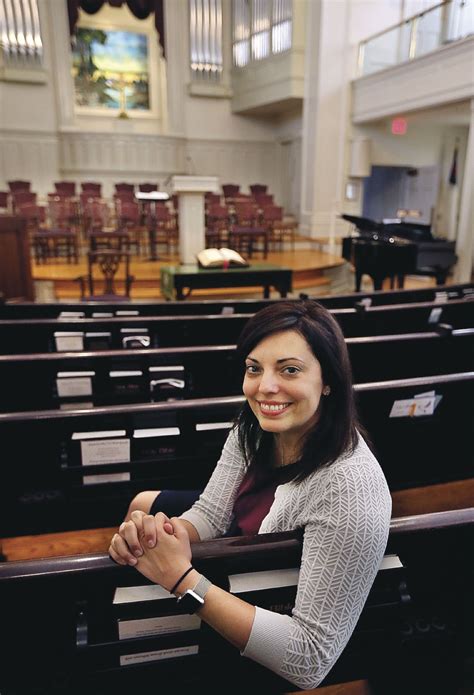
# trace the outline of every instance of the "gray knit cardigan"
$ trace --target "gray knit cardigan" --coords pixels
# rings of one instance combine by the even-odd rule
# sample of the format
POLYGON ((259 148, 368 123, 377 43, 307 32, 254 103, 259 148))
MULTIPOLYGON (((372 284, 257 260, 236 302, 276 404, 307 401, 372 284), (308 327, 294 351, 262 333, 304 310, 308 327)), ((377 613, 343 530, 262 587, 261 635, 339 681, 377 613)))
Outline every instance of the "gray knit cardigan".
MULTIPOLYGON (((304 529, 303 549, 295 605, 291 616, 278 614, 258 607, 248 642, 241 654, 258 662, 300 688, 309 689, 316 687, 326 676, 344 648, 357 622, 383 557, 387 541, 391 514, 391 498, 383 472, 363 439, 359 436, 359 443, 352 454, 342 456, 331 465, 316 471, 299 484, 287 483, 277 487, 273 504, 260 526, 259 533, 281 532, 299 529, 304 529)), ((181 517, 194 525, 202 541, 222 536, 230 526, 234 501, 245 472, 245 466, 236 431, 232 430, 227 439, 219 461, 208 484, 197 502, 181 517)))

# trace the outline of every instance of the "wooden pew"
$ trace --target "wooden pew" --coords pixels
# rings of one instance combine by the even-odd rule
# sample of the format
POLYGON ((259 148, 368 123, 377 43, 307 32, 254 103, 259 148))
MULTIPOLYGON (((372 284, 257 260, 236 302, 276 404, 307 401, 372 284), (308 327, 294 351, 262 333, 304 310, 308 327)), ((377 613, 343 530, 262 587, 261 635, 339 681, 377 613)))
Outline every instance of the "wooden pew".
MULTIPOLYGON (((122 518, 132 496, 143 489, 181 488, 186 489, 203 487, 215 465, 232 420, 244 400, 241 395, 214 399, 192 399, 187 401, 102 407, 81 410, 24 412, 0 415, 0 438, 5 451, 12 452, 1 468, 0 498, 5 536, 115 525, 122 518), (113 444, 108 460, 101 457, 102 447, 113 444), (87 433, 96 432, 97 443, 86 439, 87 433), (116 433, 109 442, 103 431, 116 433)), ((474 473, 470 452, 474 412, 474 372, 462 373, 354 385, 362 420, 368 432, 391 489, 396 490, 472 478, 474 473), (433 413, 422 416, 415 415, 417 395, 435 391, 436 403, 433 413), (390 416, 395 407, 401 417, 390 416)), ((425 399, 422 403, 429 413, 430 403, 425 399)))
MULTIPOLYGON (((130 317, 67 319, 36 319, 0 320, 0 354, 6 354, 129 348, 138 347, 167 347, 228 344, 235 343, 242 329, 249 318, 249 313, 213 316, 190 315, 186 316, 130 317)), ((456 329, 473 327, 474 315, 474 298, 456 299, 442 305, 432 302, 338 309, 331 310, 332 315, 339 323, 346 337, 351 337, 429 331, 441 323, 456 329)))
MULTIPOLYGON (((2 626, 7 639, 2 650, 3 666, 0 672, 0 688, 5 695, 27 695, 34 684, 35 691, 60 695, 83 692, 121 693, 159 682, 159 688, 187 693, 192 686, 200 692, 222 692, 221 671, 226 674, 225 692, 254 692, 275 693, 293 691, 294 687, 246 659, 207 626, 189 626, 184 632, 119 639, 118 618, 122 620, 120 635, 132 634, 137 624, 123 622, 177 613, 174 599, 117 603, 116 589, 148 584, 133 568, 116 566, 105 554, 0 564, 0 592, 2 596, 2 626)), ((438 695, 457 692, 468 656, 474 570, 471 550, 474 539, 474 508, 392 520, 387 552, 392 568, 380 570, 350 642, 322 685, 329 685, 364 678, 379 692, 389 695, 428 692, 438 695)), ((298 567, 302 542, 299 532, 224 539, 195 544, 192 557, 196 568, 228 591, 237 573, 248 583, 248 572, 273 572, 298 567)), ((291 611, 296 589, 290 578, 281 589, 271 588, 241 594, 243 598, 279 612, 291 611)))
MULTIPOLYGON (((212 397, 241 394, 243 369, 235 361, 235 345, 208 346, 104 351, 76 353, 41 353, 30 355, 0 355, 0 412, 11 412, 24 410, 81 407, 212 397)), ((474 329, 442 330, 398 335, 346 338, 355 383, 474 370, 474 329)))
MULTIPOLYGON (((263 307, 282 300, 258 300, 246 299, 232 300, 203 300, 183 303, 176 301, 133 302, 127 305, 101 302, 55 303, 38 303, 28 302, 4 304, 0 306, 0 319, 9 320, 20 319, 59 318, 61 314, 69 312, 79 313, 88 318, 94 318, 94 315, 108 313, 116 316, 127 312, 131 315, 152 316, 205 314, 203 315, 234 313, 255 313, 263 307)), ((364 303, 374 306, 420 302, 437 302, 441 303, 474 295, 474 284, 457 284, 459 285, 440 286, 411 290, 400 290, 352 293, 330 296, 310 296, 328 309, 351 308, 364 303)))

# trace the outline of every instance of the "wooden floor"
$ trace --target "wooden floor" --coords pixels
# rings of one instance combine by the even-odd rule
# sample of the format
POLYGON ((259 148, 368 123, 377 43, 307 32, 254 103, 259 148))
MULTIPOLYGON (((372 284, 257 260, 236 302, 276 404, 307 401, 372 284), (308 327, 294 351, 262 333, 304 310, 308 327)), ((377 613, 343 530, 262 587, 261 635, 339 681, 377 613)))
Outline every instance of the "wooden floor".
MULTIPOLYGON (((299 290, 309 287, 320 287, 324 295, 324 289, 330 284, 323 271, 343 265, 345 261, 340 256, 328 254, 314 249, 295 249, 269 253, 267 259, 263 259, 261 254, 257 254, 251 259, 256 263, 265 262, 293 269, 294 289, 299 290)), ((78 263, 54 262, 53 258, 45 264, 32 263, 32 273, 34 281, 50 282, 53 286, 53 292, 58 300, 76 300, 80 299, 79 286, 76 278, 87 273, 86 257, 82 255, 78 263)), ((132 258, 130 273, 135 277, 132 287, 132 299, 161 299, 160 286, 160 267, 179 264, 179 258, 175 255, 160 254, 159 260, 153 262, 136 256, 132 258)), ((225 292, 226 294, 242 296, 260 296, 262 291, 260 287, 253 288, 235 288, 225 292)), ((200 300, 205 296, 214 297, 223 293, 223 289, 194 291, 192 297, 200 300)), ((123 279, 119 272, 117 277, 123 279)))

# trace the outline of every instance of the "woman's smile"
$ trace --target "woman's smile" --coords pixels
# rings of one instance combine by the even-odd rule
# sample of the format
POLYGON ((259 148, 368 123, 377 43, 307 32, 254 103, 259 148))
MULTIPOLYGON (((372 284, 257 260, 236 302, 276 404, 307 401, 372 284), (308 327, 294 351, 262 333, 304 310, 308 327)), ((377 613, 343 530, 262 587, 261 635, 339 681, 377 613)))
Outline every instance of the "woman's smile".
POLYGON ((257 401, 261 411, 263 415, 274 417, 281 415, 286 412, 291 404, 291 402, 281 403, 282 402, 264 401, 257 401))

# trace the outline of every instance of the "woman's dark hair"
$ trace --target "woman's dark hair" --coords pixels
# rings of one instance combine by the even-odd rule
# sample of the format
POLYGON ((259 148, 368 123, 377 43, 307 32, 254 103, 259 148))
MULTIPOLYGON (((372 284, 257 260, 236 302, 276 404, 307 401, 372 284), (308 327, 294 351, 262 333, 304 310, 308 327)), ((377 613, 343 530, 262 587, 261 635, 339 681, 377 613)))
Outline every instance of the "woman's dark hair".
MULTIPOLYGON (((353 451, 358 441, 358 432, 364 432, 358 420, 352 386, 352 373, 347 349, 342 332, 337 322, 323 306, 314 300, 278 302, 261 310, 253 316, 243 329, 238 342, 237 352, 241 365, 259 343, 271 335, 290 330, 299 333, 306 341, 321 367, 323 383, 330 387, 330 395, 321 396, 318 421, 305 437, 300 458, 296 464, 291 466, 292 479, 297 483, 319 468, 332 463, 344 453, 353 451)), ((273 435, 262 430, 248 403, 245 403, 237 419, 239 442, 248 466, 259 470, 272 468, 273 435)))

